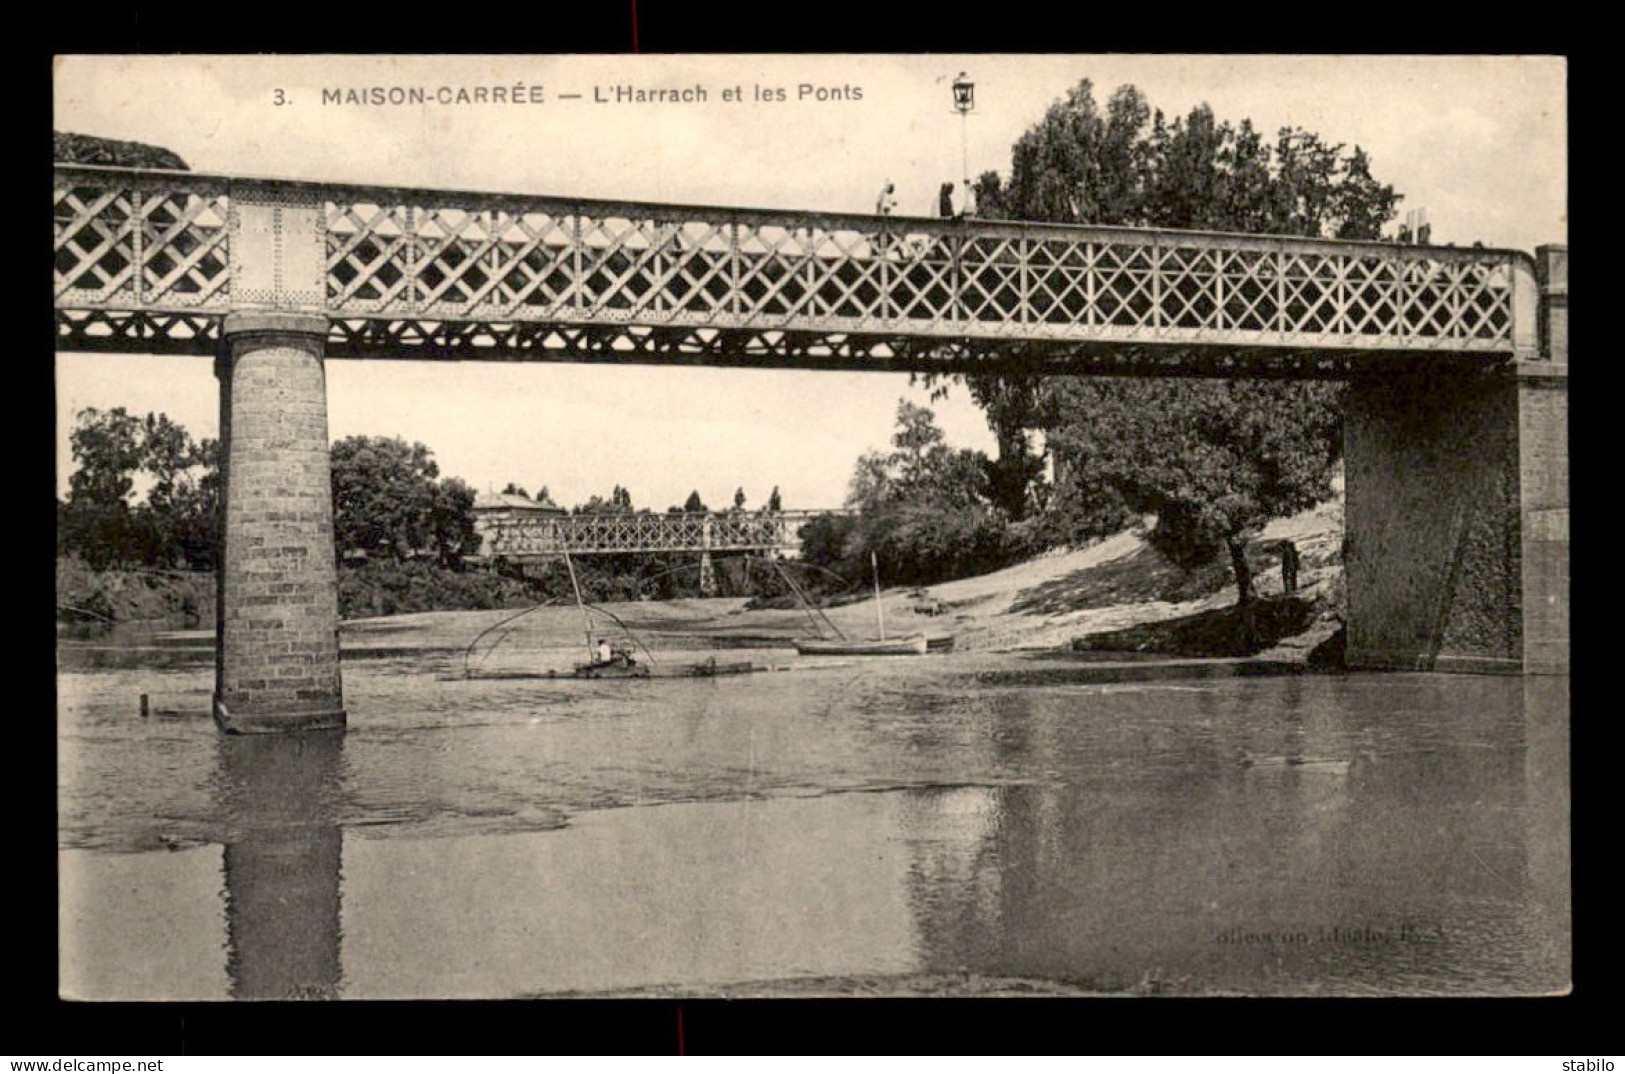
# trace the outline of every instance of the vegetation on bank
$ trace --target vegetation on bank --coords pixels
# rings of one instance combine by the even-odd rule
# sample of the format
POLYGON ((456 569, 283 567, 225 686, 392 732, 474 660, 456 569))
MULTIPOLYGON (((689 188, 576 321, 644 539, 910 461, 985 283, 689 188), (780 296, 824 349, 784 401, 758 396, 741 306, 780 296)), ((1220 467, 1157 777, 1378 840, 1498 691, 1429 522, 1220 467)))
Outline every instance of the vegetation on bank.
POLYGON ((94 569, 79 555, 59 556, 56 565, 57 621, 87 627, 104 626, 119 622, 159 622, 172 627, 212 625, 216 583, 212 572, 134 568, 94 569))
POLYGON ((855 466, 846 503, 854 515, 822 517, 801 528, 801 561, 809 567, 806 587, 820 593, 840 592, 867 583, 877 568, 885 584, 926 585, 994 570, 1043 550, 1036 527, 1015 523, 993 503, 988 459, 981 452, 950 448, 931 410, 900 399, 890 452, 867 452, 855 466))
POLYGON ((505 577, 489 571, 449 569, 430 561, 418 560, 404 561, 385 559, 340 569, 338 576, 340 616, 347 619, 448 610, 473 610, 528 607, 544 599, 533 586, 520 579, 505 577))
MULTIPOLYGON (((57 502, 58 619, 79 622, 162 619, 178 623, 197 618, 197 608, 213 600, 213 574, 220 535, 220 456, 216 440, 197 441, 164 414, 132 415, 122 408, 107 410, 81 410, 69 438, 75 464, 67 495, 57 502)), ((397 438, 354 436, 335 441, 330 452, 335 559, 338 566, 341 615, 349 618, 423 611, 523 607, 549 600, 574 599, 570 575, 562 561, 537 569, 469 564, 477 548, 471 487, 456 477, 442 477, 429 447, 397 438)), ((588 602, 700 596, 699 554, 593 556, 576 561, 576 583, 588 602)), ((717 590, 724 595, 779 595, 789 591, 781 576, 762 559, 716 558, 717 590)), ((617 485, 608 497, 593 496, 574 513, 637 513, 630 491, 617 485)), ((679 510, 707 509, 694 492, 679 510)), ((747 509, 743 489, 734 494, 734 511, 747 509)), ((769 509, 778 508, 778 488, 768 496, 769 509)))

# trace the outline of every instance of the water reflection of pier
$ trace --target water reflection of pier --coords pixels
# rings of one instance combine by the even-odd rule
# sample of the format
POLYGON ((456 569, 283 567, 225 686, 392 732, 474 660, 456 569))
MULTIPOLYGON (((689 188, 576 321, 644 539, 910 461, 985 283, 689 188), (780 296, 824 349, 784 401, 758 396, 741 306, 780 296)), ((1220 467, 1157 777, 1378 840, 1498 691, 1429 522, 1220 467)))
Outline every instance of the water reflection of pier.
POLYGON ((343 735, 327 731, 295 735, 224 736, 220 742, 224 802, 231 834, 224 850, 225 899, 227 923, 227 970, 234 999, 335 999, 341 992, 341 867, 343 836, 336 819, 343 767, 343 735))

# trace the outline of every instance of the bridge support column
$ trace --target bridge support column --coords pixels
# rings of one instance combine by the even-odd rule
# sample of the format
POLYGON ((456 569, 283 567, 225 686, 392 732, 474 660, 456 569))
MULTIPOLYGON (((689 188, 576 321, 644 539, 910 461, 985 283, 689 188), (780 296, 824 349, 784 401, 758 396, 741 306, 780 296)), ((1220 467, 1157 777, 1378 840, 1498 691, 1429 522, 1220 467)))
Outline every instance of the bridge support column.
POLYGON ((237 312, 226 317, 217 374, 220 380, 224 523, 217 607, 215 717, 222 730, 237 734, 345 727, 338 645, 338 615, 323 357, 327 326, 325 317, 279 312, 237 312))
POLYGON ((700 589, 703 596, 710 597, 716 595, 717 587, 715 571, 710 552, 713 541, 713 519, 707 515, 702 524, 702 552, 700 562, 700 589))
POLYGON ((1566 272, 1566 249, 1546 246, 1541 251, 1544 338, 1541 357, 1494 373, 1445 375, 1422 372, 1357 380, 1349 386, 1345 434, 1347 486, 1345 560, 1349 613, 1347 662, 1354 668, 1564 674, 1569 671, 1566 272))

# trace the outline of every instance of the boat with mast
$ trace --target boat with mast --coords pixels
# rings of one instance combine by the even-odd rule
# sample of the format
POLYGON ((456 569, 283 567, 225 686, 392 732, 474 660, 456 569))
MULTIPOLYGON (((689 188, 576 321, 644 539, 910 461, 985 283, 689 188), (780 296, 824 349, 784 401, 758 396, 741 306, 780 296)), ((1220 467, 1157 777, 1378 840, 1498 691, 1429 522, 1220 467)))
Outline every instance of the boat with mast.
MULTIPOLYGON (((871 554, 878 638, 873 640, 847 639, 842 635, 835 639, 798 639, 794 641, 795 649, 803 655, 925 655, 929 645, 926 635, 921 633, 901 638, 887 639, 886 634, 877 559, 875 553, 871 554)), ((830 622, 831 627, 840 636, 840 631, 830 622)))
POLYGON ((583 597, 571 557, 566 551, 564 558, 569 573, 574 600, 583 617, 588 657, 567 670, 481 672, 469 664, 475 649, 484 637, 498 631, 497 644, 508 634, 514 621, 555 602, 548 600, 488 627, 472 641, 464 655, 462 674, 438 676, 443 680, 496 679, 642 679, 709 678, 782 670, 775 666, 743 662, 722 663, 713 657, 700 662, 659 667, 648 645, 637 639, 631 628, 608 609, 588 604, 583 597), (612 641, 608 634, 595 631, 590 614, 593 610, 606 616, 622 628, 629 641, 622 643, 612 641), (633 644, 640 646, 644 654, 641 660, 634 653, 633 644))
POLYGON ((607 636, 600 635, 595 639, 592 621, 582 595, 571 557, 566 551, 563 557, 568 571, 575 599, 584 621, 589 660, 574 665, 573 677, 587 679, 614 678, 648 678, 651 673, 650 667, 637 661, 630 646, 613 644, 607 636))

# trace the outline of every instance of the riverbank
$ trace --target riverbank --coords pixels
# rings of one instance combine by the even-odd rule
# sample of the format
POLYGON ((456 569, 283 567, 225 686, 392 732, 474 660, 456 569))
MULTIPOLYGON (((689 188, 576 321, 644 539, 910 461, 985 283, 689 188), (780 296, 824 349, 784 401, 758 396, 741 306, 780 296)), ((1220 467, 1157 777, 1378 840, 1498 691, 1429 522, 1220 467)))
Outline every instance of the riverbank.
MULTIPOLYGON (((1260 606, 1245 617, 1235 613, 1236 588, 1227 566, 1218 563, 1190 572, 1174 567, 1149 546, 1148 521, 1084 548, 1053 552, 999 571, 920 589, 893 587, 872 598, 812 612, 802 608, 751 608, 746 598, 692 598, 604 603, 591 615, 593 631, 628 638, 654 656, 725 649, 791 649, 795 639, 818 636, 877 637, 882 622, 889 638, 922 633, 957 652, 1108 651, 1183 657, 1223 656, 1303 664, 1340 626, 1342 609, 1341 500, 1334 500, 1268 527, 1248 548, 1260 606), (1300 559, 1297 590, 1288 596, 1282 586, 1279 547, 1292 541, 1300 559)), ((585 650, 587 625, 574 605, 530 606, 511 580, 470 571, 473 609, 422 611, 420 602, 390 600, 386 607, 404 612, 345 619, 340 642, 350 656, 436 651, 466 656, 466 666, 488 670, 536 667, 549 661, 564 669, 585 650)), ((58 565, 59 604, 73 595, 74 587, 135 594, 169 618, 159 644, 201 648, 212 638, 212 577, 201 575, 181 580, 106 572, 82 578, 58 565)), ((127 596, 122 604, 101 600, 118 615, 121 607, 153 610, 127 596)))

